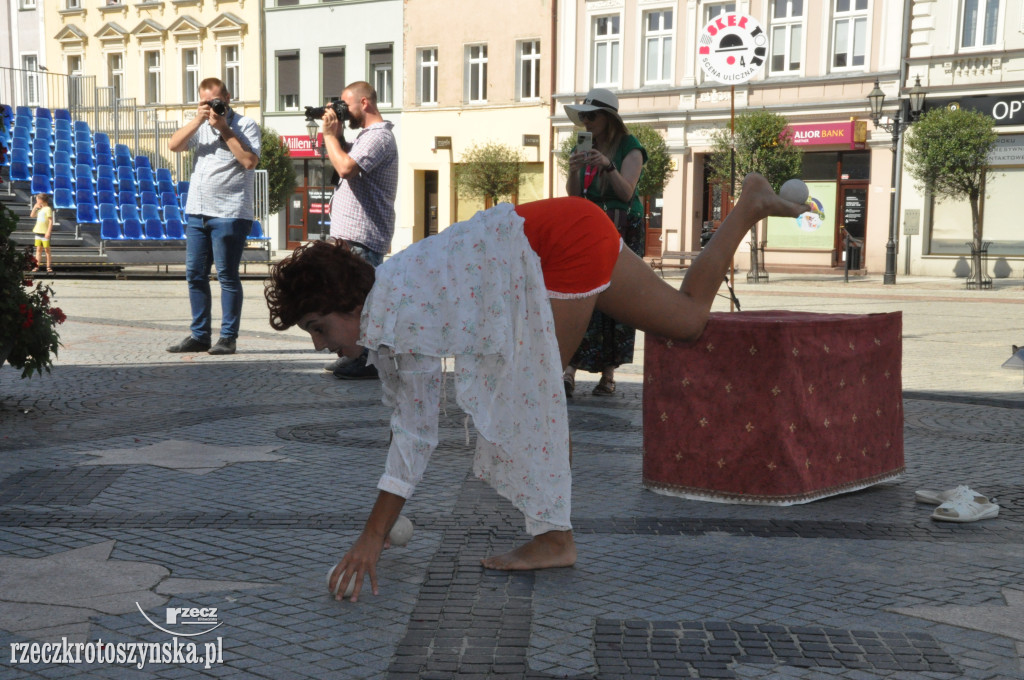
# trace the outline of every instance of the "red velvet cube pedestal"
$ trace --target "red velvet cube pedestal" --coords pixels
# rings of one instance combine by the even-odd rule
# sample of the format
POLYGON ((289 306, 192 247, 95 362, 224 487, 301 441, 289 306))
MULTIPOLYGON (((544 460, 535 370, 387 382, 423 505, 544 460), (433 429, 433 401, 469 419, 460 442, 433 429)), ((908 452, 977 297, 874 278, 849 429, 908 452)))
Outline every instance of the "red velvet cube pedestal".
POLYGON ((902 388, 901 381, 901 313, 847 315, 779 311, 714 313, 699 341, 687 345, 647 334, 645 352, 643 481, 646 487, 665 494, 718 502, 792 505, 859 489, 899 476, 904 469, 902 388))

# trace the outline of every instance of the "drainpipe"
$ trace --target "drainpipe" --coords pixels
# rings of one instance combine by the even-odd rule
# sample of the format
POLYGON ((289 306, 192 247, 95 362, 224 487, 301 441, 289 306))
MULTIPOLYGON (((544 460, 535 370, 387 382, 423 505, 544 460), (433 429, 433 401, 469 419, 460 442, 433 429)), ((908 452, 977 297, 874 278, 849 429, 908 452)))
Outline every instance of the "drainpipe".
POLYGON ((556 105, 554 94, 556 89, 557 65, 557 32, 558 28, 557 15, 558 0, 549 0, 551 4, 551 62, 549 96, 549 153, 547 161, 549 178, 548 198, 553 197, 554 180, 556 173, 557 163, 555 159, 555 133, 553 123, 553 119, 556 113, 556 105))
POLYGON ((900 81, 897 96, 902 92, 904 85, 908 80, 910 34, 911 30, 912 12, 914 0, 905 0, 901 42, 900 69, 900 81))

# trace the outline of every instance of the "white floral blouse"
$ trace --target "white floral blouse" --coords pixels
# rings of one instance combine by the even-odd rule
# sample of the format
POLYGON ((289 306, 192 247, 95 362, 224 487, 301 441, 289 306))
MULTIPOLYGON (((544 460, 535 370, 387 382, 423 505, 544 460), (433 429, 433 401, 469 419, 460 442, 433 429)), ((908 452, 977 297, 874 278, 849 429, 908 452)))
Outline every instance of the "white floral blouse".
POLYGON ((509 204, 501 204, 404 249, 380 266, 362 311, 360 344, 371 349, 370 360, 378 368, 383 387, 383 402, 394 409, 391 421, 393 438, 378 488, 409 499, 437 445, 442 357, 454 357, 455 402, 472 418, 478 434, 473 471, 525 514, 527 529, 532 535, 569 527, 571 484, 567 414, 555 328, 539 259, 522 231, 523 220, 509 204))

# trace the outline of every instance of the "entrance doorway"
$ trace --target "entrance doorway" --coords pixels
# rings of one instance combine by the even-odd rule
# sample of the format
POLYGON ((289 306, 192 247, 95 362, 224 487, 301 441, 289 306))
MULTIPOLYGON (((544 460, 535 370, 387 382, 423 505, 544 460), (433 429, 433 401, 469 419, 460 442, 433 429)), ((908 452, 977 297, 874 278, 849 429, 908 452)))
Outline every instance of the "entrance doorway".
POLYGON ((424 228, 424 236, 436 235, 438 231, 438 193, 439 173, 435 170, 429 170, 423 172, 423 195, 422 216, 424 228))
POLYGON ((850 182, 845 182, 840 185, 838 208, 839 223, 836 232, 836 243, 835 247, 836 259, 833 266, 845 266, 846 248, 842 234, 844 230, 855 242, 860 247, 856 249, 855 259, 849 265, 853 269, 859 269, 863 267, 863 257, 865 241, 868 194, 868 184, 863 182, 854 183, 850 182))

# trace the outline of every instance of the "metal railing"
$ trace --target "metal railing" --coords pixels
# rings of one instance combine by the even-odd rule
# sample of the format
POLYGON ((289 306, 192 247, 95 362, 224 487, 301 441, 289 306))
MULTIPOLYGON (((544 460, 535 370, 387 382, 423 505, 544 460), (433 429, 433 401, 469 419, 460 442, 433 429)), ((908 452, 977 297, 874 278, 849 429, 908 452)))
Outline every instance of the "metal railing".
POLYGON ((93 132, 103 132, 110 136, 111 144, 127 144, 135 154, 148 156, 153 168, 169 168, 176 180, 188 180, 192 171, 191 154, 170 152, 169 139, 181 125, 176 121, 159 120, 159 109, 151 107, 140 107, 134 97, 118 97, 114 86, 97 86, 95 76, 61 74, 38 70, 34 71, 0 66, 0 102, 11 106, 44 107, 51 109, 68 109, 73 120, 85 121, 93 132))

